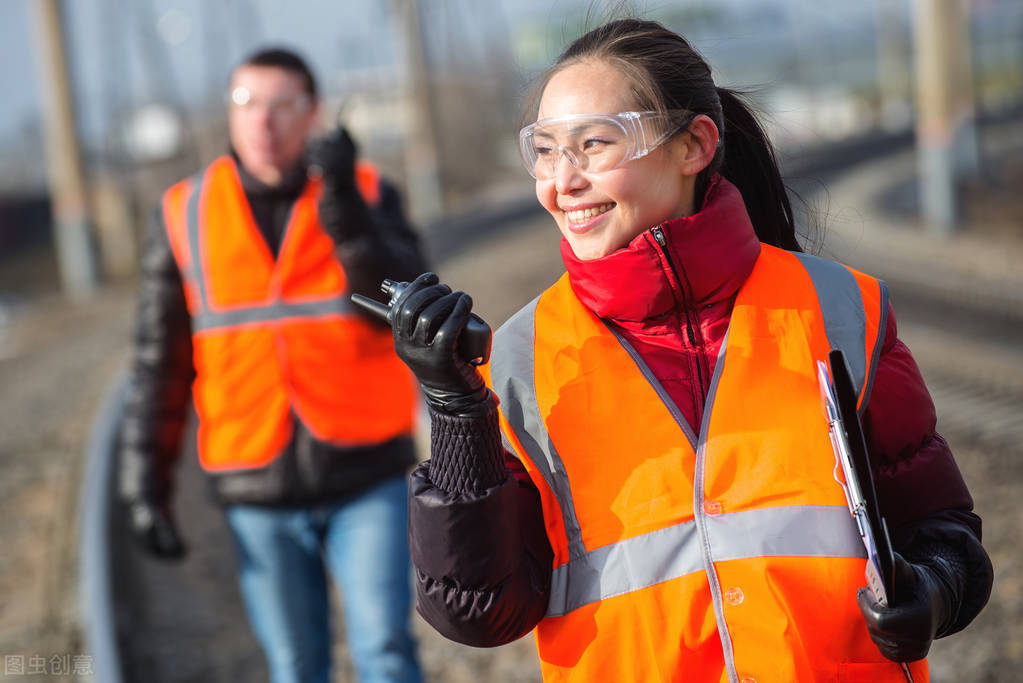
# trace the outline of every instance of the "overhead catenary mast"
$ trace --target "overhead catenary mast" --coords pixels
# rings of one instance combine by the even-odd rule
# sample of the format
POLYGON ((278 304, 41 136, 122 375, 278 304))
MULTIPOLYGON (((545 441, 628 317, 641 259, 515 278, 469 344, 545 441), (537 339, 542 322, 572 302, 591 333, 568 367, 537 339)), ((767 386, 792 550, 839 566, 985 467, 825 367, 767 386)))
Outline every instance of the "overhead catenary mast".
POLYGON ((953 231, 959 217, 957 186, 958 171, 977 167, 973 131, 972 85, 969 76, 969 36, 966 6, 961 0, 915 0, 916 91, 916 129, 919 171, 919 189, 921 214, 928 229, 938 234, 947 234, 953 231))
POLYGON ((411 213, 419 222, 428 223, 440 217, 444 210, 439 172, 438 147, 438 128, 435 121, 436 113, 427 52, 425 48, 418 0, 392 0, 392 7, 404 42, 406 81, 406 86, 409 90, 406 131, 407 137, 404 147, 407 191, 411 213))
POLYGON ((62 289, 69 298, 80 300, 87 298, 94 292, 98 279, 93 232, 88 211, 87 195, 75 122, 74 102, 70 84, 61 9, 58 0, 37 0, 31 3, 34 18, 36 59, 45 128, 45 146, 58 266, 62 289))

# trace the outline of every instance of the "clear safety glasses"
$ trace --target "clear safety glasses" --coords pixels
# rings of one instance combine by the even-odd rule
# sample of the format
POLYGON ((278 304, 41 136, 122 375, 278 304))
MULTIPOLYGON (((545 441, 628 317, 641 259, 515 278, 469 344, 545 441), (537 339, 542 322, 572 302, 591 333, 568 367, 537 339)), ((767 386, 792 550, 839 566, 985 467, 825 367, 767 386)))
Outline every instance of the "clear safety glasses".
POLYGON ((235 88, 230 92, 228 101, 231 106, 247 114, 252 114, 265 108, 271 117, 282 119, 290 119, 306 113, 312 108, 313 100, 307 93, 289 96, 285 96, 264 102, 254 97, 246 87, 240 86, 235 88))
POLYGON ((614 114, 578 114, 540 120, 521 129, 519 136, 520 153, 527 171, 537 180, 546 180, 554 177, 561 157, 565 157, 575 168, 591 173, 600 173, 612 170, 628 162, 645 156, 669 139, 691 121, 693 115, 687 111, 673 111, 666 113, 651 111, 631 111, 614 114))

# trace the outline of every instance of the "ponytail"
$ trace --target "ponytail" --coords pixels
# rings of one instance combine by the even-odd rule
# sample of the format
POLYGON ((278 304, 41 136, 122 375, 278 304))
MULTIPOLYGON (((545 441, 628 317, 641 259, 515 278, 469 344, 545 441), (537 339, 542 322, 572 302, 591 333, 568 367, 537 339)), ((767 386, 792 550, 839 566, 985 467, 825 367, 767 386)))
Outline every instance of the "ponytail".
POLYGON ((717 93, 720 100, 723 122, 722 131, 724 142, 719 173, 739 189, 759 240, 790 251, 803 251, 796 238, 794 217, 788 195, 782 179, 773 147, 751 107, 740 92, 718 86, 717 93))

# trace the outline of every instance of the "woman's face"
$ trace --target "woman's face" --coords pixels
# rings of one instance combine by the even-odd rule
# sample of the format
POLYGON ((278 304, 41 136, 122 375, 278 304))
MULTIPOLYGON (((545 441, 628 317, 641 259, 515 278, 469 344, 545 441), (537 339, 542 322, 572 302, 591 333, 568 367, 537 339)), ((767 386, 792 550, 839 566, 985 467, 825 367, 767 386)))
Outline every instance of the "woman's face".
MULTIPOLYGON (((682 174, 681 161, 685 153, 687 135, 678 135, 646 156, 603 173, 590 173, 577 169, 564 157, 559 159, 554 178, 536 181, 536 193, 539 201, 553 217, 578 258, 588 260, 605 256, 625 246, 640 233, 665 221, 692 213, 695 176, 682 174)), ((560 70, 550 79, 541 97, 538 120, 574 114, 611 114, 638 109, 630 94, 630 84, 619 70, 602 61, 593 60, 577 63, 560 70)))

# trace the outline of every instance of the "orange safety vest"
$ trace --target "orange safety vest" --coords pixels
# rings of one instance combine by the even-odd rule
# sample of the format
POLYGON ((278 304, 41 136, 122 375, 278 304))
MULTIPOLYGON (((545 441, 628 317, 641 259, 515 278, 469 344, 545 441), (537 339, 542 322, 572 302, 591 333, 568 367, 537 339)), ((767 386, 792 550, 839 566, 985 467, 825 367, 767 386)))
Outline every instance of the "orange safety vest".
MULTIPOLYGON (((900 667, 884 658, 870 639, 856 601, 856 590, 864 584, 865 552, 834 471, 836 466, 818 387, 815 360, 825 360, 830 348, 843 348, 857 380, 861 410, 866 403, 886 325, 887 295, 884 283, 832 262, 764 245, 751 276, 739 291, 709 389, 703 424, 693 429, 629 343, 583 305, 573 293, 567 275, 512 318, 496 333, 488 381, 500 400, 502 430, 540 492, 547 534, 554 553, 551 595, 547 613, 535 631, 545 681, 729 681, 733 683, 812 681, 906 681, 900 667)), ((911 665, 917 683, 928 680, 926 660, 911 665)))
MULTIPOLYGON (((253 219, 233 158, 225 156, 214 161, 203 173, 172 186, 163 196, 163 214, 174 256, 181 272, 192 325, 193 359, 196 371, 193 393, 199 420, 198 442, 200 463, 211 472, 263 467, 280 454, 292 437, 294 412, 317 439, 340 447, 376 444, 412 432, 416 391, 413 376, 394 353, 391 332, 371 324, 356 313, 350 301, 344 269, 335 256, 335 243, 323 230, 316 215, 321 182, 311 179, 292 209, 276 261, 253 219)), ((362 168, 360 186, 367 184, 368 171, 362 168)), ((380 197, 364 191, 362 196, 380 197)))

